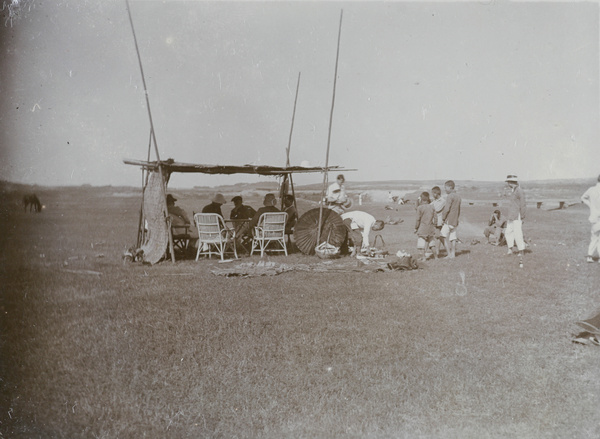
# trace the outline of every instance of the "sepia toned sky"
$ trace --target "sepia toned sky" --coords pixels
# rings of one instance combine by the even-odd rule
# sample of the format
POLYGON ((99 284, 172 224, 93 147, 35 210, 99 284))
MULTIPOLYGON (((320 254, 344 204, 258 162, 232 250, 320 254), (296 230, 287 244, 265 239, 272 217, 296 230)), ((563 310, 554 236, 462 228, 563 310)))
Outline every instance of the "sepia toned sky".
MULTIPOLYGON (((129 3, 141 54, 160 157, 195 163, 284 165, 299 72, 301 79, 290 155, 292 165, 325 163, 340 11, 343 15, 335 107, 331 135, 330 163, 359 170, 347 174, 347 180, 448 179, 501 180, 510 172, 524 180, 595 177, 600 173, 599 60, 599 9, 597 3, 479 1, 475 2, 301 2, 149 1, 133 0, 129 3)), ((123 158, 147 159, 150 128, 143 86, 125 0, 22 0, 19 14, 10 21, 5 8, 0 26, 0 179, 46 185, 140 185, 140 169, 122 163, 123 158)), ((250 176, 206 176, 198 174, 172 176, 171 186, 215 185, 257 180, 250 176)), ((319 174, 297 178, 298 183, 319 182, 319 174)))

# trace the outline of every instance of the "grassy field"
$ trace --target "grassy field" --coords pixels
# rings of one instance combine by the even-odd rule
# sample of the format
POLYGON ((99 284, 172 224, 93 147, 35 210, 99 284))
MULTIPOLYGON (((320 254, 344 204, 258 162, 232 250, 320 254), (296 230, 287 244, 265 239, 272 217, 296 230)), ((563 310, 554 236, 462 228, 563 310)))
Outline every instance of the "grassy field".
MULTIPOLYGON (((129 188, 35 188, 45 208, 41 214, 24 213, 18 204, 24 188, 5 186, 0 207, 1 290, 0 303, 0 437, 9 438, 283 438, 600 438, 600 395, 600 348, 573 344, 574 322, 592 315, 600 306, 600 264, 585 264, 589 232, 586 207, 578 204, 563 210, 531 209, 524 228, 531 245, 522 270, 516 258, 503 256, 507 249, 486 245, 482 234, 497 188, 457 187, 468 201, 463 204, 458 258, 429 262, 412 272, 358 273, 290 272, 268 277, 230 278, 212 275, 211 269, 224 266, 213 260, 165 262, 156 265, 122 264, 123 251, 135 243, 140 191, 129 188)), ((402 218, 404 222, 381 231, 389 250, 416 251, 413 205, 386 210, 385 203, 372 202, 362 207, 378 217, 402 218)), ((570 187, 538 184, 535 195, 547 200, 572 199, 594 182, 570 187)), ((183 208, 198 211, 207 202, 208 192, 199 189, 175 191, 183 208)), ((319 259, 298 254, 264 258, 278 263, 317 263, 319 259)), ((263 191, 256 187, 244 195, 252 205, 259 206, 263 191)), ((307 196, 298 200, 301 213, 313 206, 307 196)))

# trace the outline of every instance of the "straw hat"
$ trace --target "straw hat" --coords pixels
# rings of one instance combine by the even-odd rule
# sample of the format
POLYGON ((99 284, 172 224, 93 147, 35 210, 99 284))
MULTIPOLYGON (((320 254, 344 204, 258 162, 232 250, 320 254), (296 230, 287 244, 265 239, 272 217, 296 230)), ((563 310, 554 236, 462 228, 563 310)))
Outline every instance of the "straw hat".
POLYGON ((518 183, 518 177, 515 175, 508 175, 505 181, 506 182, 511 182, 518 183))
POLYGON ((215 203, 221 204, 225 204, 226 203, 226 199, 225 198, 221 193, 217 193, 212 199, 211 201, 215 203))

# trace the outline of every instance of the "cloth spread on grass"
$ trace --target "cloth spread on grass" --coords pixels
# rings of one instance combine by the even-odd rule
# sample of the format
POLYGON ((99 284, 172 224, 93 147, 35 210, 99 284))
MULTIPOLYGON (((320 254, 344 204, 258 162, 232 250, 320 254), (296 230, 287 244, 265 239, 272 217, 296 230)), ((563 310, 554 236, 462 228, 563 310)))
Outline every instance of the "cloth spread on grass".
POLYGON ((216 268, 210 271, 215 275, 229 277, 245 277, 272 276, 291 271, 304 271, 328 273, 348 273, 353 272, 366 273, 385 272, 401 270, 406 270, 406 268, 397 268, 398 266, 396 258, 377 260, 371 260, 367 259, 359 260, 350 258, 346 261, 326 261, 310 264, 293 264, 279 263, 271 261, 261 261, 257 263, 249 262, 239 264, 235 266, 216 268))
POLYGON ((586 330, 574 336, 573 342, 579 344, 600 346, 600 312, 598 314, 588 319, 576 322, 577 325, 585 329, 586 330))

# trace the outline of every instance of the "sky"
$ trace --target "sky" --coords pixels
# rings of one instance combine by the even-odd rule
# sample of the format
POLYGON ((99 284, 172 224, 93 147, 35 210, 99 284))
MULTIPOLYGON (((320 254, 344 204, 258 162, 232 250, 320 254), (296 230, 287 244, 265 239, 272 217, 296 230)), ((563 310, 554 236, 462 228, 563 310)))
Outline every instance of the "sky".
MULTIPOLYGON (((331 129, 329 164, 358 170, 346 173, 347 181, 420 180, 504 180, 507 174, 517 174, 522 180, 594 178, 600 173, 599 7, 597 2, 509 2, 505 1, 447 2, 305 1, 238 2, 131 0, 129 4, 140 52, 160 158, 189 163, 285 165, 298 77, 300 82, 290 149, 290 164, 325 165, 340 17, 343 10, 335 99, 331 129)), ((140 185, 140 168, 123 164, 123 158, 146 160, 150 137, 150 123, 144 88, 125 0, 18 0, 12 20, 5 6, 0 24, 0 180, 45 185, 140 185)), ((171 187, 211 186, 257 180, 254 176, 218 176, 178 174, 171 177, 171 187)), ((321 182, 319 174, 297 176, 296 183, 321 182)))

